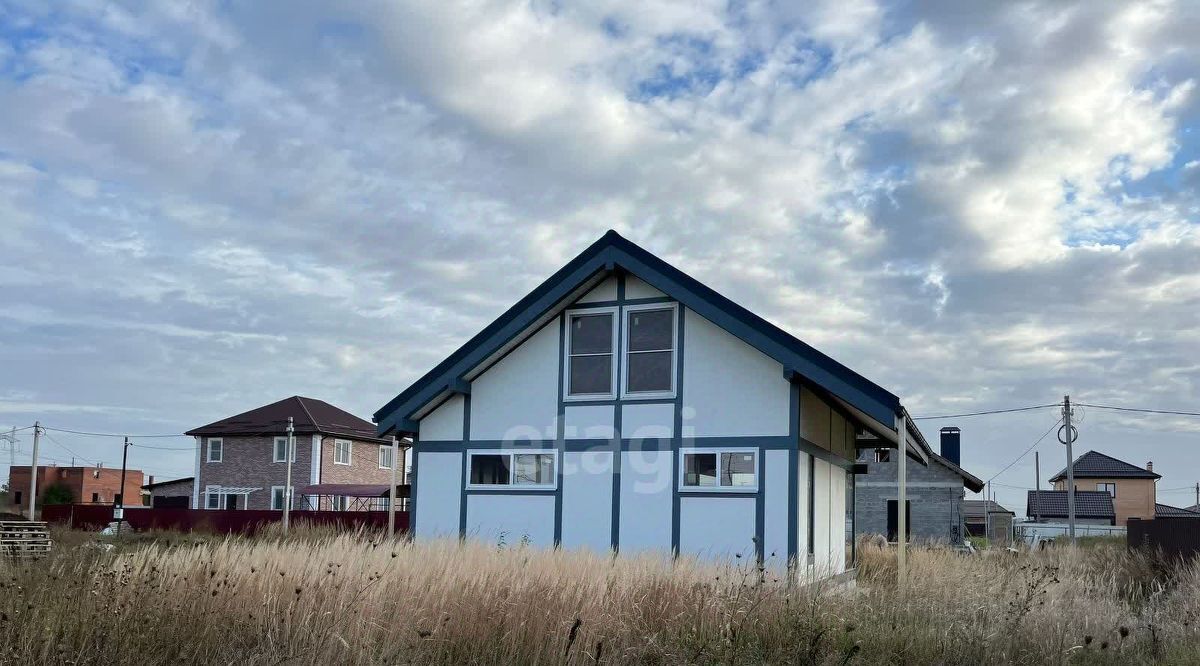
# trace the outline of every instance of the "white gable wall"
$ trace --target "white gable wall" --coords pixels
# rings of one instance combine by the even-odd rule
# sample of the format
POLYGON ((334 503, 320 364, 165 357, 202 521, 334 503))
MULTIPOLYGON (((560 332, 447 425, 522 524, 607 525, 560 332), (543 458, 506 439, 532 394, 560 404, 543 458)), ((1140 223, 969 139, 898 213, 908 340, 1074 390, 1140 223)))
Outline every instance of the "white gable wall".
POLYGON ((463 419, 465 399, 460 395, 454 395, 444 403, 421 420, 419 426, 419 441, 424 442, 451 441, 461 441, 463 437, 463 419))
POLYGON ((674 461, 673 453, 669 451, 627 451, 622 453, 620 486, 619 543, 622 552, 634 552, 652 549, 670 551, 672 544, 672 532, 674 461))
POLYGON ((559 328, 555 320, 525 341, 497 363, 471 382, 470 439, 475 440, 515 440, 526 441, 536 438, 552 442, 556 437, 556 425, 558 398, 558 374, 559 328))
POLYGON ((680 554, 702 557, 708 559, 734 560, 736 555, 741 555, 743 562, 752 562, 756 552, 755 548, 756 498, 751 494, 744 497, 707 497, 696 495, 685 496, 680 499, 680 554))
POLYGON ((686 313, 684 332, 683 425, 685 437, 744 436, 785 436, 789 434, 790 416, 790 384, 784 379, 782 365, 689 309, 686 313))
POLYGON ((626 277, 625 294, 626 299, 655 298, 665 297, 665 294, 635 276, 630 275, 626 277))
POLYGON ((604 280, 598 285, 578 299, 576 303, 587 303, 607 301, 615 301, 618 295, 617 288, 617 278, 613 275, 604 280))

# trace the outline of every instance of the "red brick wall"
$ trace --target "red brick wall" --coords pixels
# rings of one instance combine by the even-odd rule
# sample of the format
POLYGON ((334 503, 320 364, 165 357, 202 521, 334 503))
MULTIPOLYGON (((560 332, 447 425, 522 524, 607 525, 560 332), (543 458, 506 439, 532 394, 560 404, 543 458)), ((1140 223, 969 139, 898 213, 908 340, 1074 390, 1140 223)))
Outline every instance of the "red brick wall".
MULTIPOLYGON (((63 484, 71 490, 74 503, 93 503, 93 492, 97 495, 95 503, 111 504, 121 485, 121 472, 120 468, 66 467, 39 466, 38 492, 39 502, 48 487, 55 484, 63 484)), ((13 466, 10 470, 9 511, 16 503, 16 491, 21 492, 21 506, 27 506, 30 477, 29 466, 13 466)), ((141 505, 141 486, 143 482, 143 473, 139 470, 126 470, 125 495, 124 505, 141 505)))

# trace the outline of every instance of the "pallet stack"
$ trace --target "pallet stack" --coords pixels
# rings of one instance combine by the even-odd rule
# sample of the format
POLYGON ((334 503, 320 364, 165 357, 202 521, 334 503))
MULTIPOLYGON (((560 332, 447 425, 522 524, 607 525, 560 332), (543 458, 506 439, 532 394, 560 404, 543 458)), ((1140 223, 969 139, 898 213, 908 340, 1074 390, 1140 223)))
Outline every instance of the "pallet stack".
POLYGON ((34 521, 0 521, 0 557, 33 558, 39 557, 49 553, 51 546, 51 541, 46 522, 34 521))

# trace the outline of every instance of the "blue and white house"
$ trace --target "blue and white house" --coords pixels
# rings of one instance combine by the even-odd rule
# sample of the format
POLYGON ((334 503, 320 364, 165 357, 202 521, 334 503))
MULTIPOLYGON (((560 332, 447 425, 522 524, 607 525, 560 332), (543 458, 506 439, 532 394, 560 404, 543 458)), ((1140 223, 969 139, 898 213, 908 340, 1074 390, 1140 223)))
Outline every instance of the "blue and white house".
POLYGON ((414 441, 412 530, 416 538, 451 536, 626 553, 653 551, 705 557, 756 556, 771 566, 797 564, 834 574, 846 570, 853 533, 856 435, 872 434, 871 447, 900 446, 921 463, 926 455, 913 440, 899 398, 615 233, 610 231, 375 414, 379 435, 410 435, 414 441))

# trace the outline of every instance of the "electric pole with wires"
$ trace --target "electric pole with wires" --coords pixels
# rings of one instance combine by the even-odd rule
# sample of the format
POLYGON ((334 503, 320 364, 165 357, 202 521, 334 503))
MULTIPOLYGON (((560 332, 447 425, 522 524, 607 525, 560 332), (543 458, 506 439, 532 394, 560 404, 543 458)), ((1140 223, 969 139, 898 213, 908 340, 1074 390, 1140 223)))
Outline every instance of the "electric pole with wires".
POLYGON ((1067 458, 1067 492, 1068 526, 1069 536, 1072 546, 1076 544, 1076 533, 1075 488, 1073 468, 1073 458, 1072 445, 1079 435, 1072 423, 1073 410, 1070 403, 1070 396, 1065 394, 1062 407, 1063 423, 1059 430, 1058 437, 1059 441, 1065 445, 1067 458))

